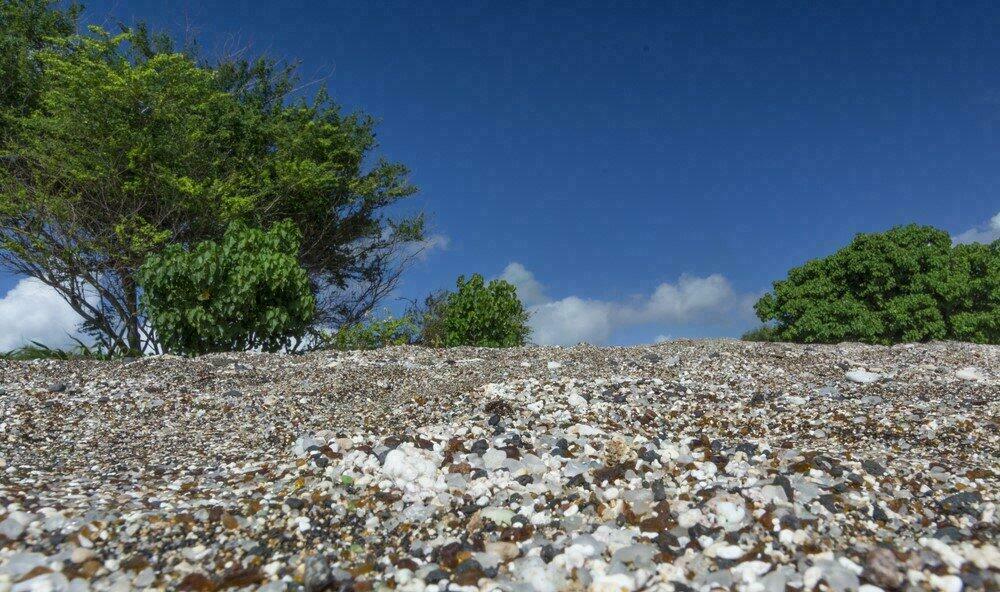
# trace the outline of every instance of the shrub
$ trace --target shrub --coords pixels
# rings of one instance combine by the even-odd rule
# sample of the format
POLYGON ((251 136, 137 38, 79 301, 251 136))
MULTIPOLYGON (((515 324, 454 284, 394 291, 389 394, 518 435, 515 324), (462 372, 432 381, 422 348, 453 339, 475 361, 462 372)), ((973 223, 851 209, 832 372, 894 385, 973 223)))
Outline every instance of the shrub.
POLYGON ((321 333, 319 337, 319 349, 327 348, 339 350, 369 350, 389 346, 414 343, 418 339, 419 329, 416 323, 410 316, 396 317, 389 316, 385 318, 343 326, 333 333, 321 333))
POLYGON ((773 342, 780 341, 776 327, 765 325, 746 332, 741 336, 741 340, 755 342, 773 342))
POLYGON ((444 347, 445 338, 444 313, 450 293, 448 290, 440 290, 427 296, 422 305, 414 305, 407 313, 409 317, 418 322, 418 333, 416 343, 430 347, 444 347))
POLYGON ((177 245, 170 246, 161 253, 149 257, 138 273, 143 291, 142 300, 150 323, 166 351, 190 355, 212 352, 259 349, 270 352, 297 348, 313 319, 316 308, 307 273, 298 263, 300 236, 293 223, 277 223, 266 231, 234 224, 226 231, 221 242, 204 241, 187 250, 177 245))
POLYGON ((758 301, 754 308, 762 321, 775 323, 774 336, 782 341, 834 343, 847 340, 883 344, 941 339, 953 339, 987 343, 1000 343, 1000 241, 989 244, 952 245, 949 234, 931 227, 910 225, 895 228, 883 233, 859 234, 848 246, 825 258, 811 261, 790 271, 787 279, 773 283, 773 291, 758 301))
POLYGON ((436 347, 475 346, 482 347, 511 347, 523 345, 531 332, 527 324, 529 316, 517 296, 515 286, 503 280, 492 280, 487 284, 481 275, 476 274, 467 280, 463 275, 457 279, 457 291, 432 296, 428 299, 426 311, 422 319, 422 343, 436 347))

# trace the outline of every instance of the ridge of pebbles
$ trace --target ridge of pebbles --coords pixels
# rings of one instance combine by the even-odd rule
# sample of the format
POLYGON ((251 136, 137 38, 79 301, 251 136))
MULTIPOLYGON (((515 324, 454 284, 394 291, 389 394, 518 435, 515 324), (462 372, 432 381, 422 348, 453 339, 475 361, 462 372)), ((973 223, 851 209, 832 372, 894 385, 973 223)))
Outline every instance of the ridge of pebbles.
POLYGON ((954 343, 895 346, 806 346, 718 341, 672 341, 657 346, 433 350, 406 346, 367 352, 321 352, 300 356, 241 353, 188 359, 166 356, 111 362, 74 361, 0 362, 0 592, 52 592, 98 590, 402 590, 416 592, 473 590, 625 592, 639 590, 778 592, 797 591, 1000 590, 1000 347, 954 343))

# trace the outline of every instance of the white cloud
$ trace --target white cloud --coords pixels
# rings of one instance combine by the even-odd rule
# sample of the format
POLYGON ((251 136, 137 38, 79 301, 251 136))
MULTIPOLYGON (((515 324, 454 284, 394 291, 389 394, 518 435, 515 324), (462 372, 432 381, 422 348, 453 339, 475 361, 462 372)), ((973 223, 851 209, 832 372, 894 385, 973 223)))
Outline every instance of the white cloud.
POLYGON ((617 329, 639 325, 688 324, 698 322, 713 322, 722 323, 748 320, 754 296, 747 294, 738 294, 726 278, 718 274, 702 277, 682 275, 676 283, 662 283, 649 295, 625 302, 609 302, 572 296, 553 301, 546 297, 544 286, 520 263, 513 262, 507 266, 501 277, 517 286, 519 295, 531 313, 532 341, 542 345, 570 345, 584 341, 597 344, 606 343, 617 329))
POLYGON ((705 314, 711 315, 715 313, 725 311, 736 298, 736 294, 728 280, 719 274, 714 274, 704 278, 682 275, 676 285, 665 283, 658 286, 641 312, 641 317, 647 320, 685 322, 694 317, 705 314))
POLYGON ((1000 211, 989 220, 989 222, 981 226, 967 230, 952 239, 956 244, 979 243, 991 243, 996 240, 1000 239, 1000 211))
POLYGON ((539 304, 529 308, 531 315, 529 323, 532 329, 531 341, 543 345, 570 345, 584 341, 592 343, 603 343, 609 338, 616 324, 615 306, 608 303, 571 296, 557 301, 539 304))
POLYGON ((518 296, 522 303, 528 307, 547 302, 548 298, 545 293, 543 286, 537 281, 532 272, 528 271, 522 264, 515 262, 511 262, 504 270, 499 278, 509 282, 516 287, 518 296))
POLYGON ((69 336, 77 334, 77 326, 81 319, 53 289, 33 278, 22 280, 0 300, 0 351, 8 351, 25 345, 32 341, 37 341, 51 347, 63 347, 73 343, 69 336))
POLYGON ((415 242, 410 245, 410 252, 414 254, 420 261, 425 261, 430 254, 436 251, 443 251, 447 250, 450 244, 450 239, 447 235, 439 234, 433 234, 420 241, 415 242))

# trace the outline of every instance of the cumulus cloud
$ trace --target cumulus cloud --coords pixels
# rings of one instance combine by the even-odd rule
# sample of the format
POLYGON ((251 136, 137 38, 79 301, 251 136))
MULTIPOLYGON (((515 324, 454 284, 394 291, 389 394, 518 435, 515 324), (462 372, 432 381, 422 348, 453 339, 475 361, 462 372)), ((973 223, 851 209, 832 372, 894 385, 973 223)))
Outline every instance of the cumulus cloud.
POLYGON ((32 341, 37 341, 51 347, 62 347, 71 344, 70 336, 77 335, 77 326, 82 320, 54 290, 34 278, 22 280, 0 300, 0 351, 6 351, 20 347, 32 341))
POLYGON ((711 316, 718 313, 727 311, 736 299, 736 293, 727 279, 718 273, 705 277, 682 275, 676 284, 664 283, 659 285, 639 313, 639 321, 684 322, 705 315, 711 316))
POLYGON ((748 318, 753 295, 737 293, 726 278, 718 274, 702 277, 683 275, 674 283, 662 283, 649 295, 625 302, 612 302, 571 296, 556 300, 548 299, 543 285, 522 264, 514 262, 508 265, 501 277, 515 285, 521 298, 531 313, 532 341, 542 345, 570 345, 584 341, 597 344, 606 343, 617 329, 640 325, 680 325, 701 322, 721 322, 742 321, 748 318))
POLYGON ((542 345, 570 345, 584 341, 592 343, 602 343, 608 340, 618 321, 614 304, 593 300, 585 300, 575 296, 571 296, 557 301, 538 304, 529 308, 531 315, 529 323, 532 329, 531 340, 542 345))
POLYGON ((518 296, 523 304, 529 307, 537 305, 548 301, 544 288, 537 280, 532 272, 528 271, 522 264, 515 262, 511 262, 504 270, 499 278, 509 282, 515 286, 517 290, 518 296))
POLYGON ((1000 239, 1000 211, 985 224, 978 227, 967 230, 952 238, 956 244, 979 243, 991 243, 996 240, 1000 239))

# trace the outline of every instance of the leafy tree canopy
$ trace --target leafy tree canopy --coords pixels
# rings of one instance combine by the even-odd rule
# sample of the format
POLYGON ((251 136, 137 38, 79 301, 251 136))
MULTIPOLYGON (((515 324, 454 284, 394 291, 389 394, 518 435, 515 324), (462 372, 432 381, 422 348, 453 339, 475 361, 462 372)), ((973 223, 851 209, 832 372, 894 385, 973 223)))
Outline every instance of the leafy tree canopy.
POLYGON ((307 272, 298 264, 298 253, 301 237, 293 224, 288 222, 274 225, 269 231, 247 228, 235 223, 225 234, 221 242, 204 241, 187 250, 175 244, 148 258, 139 271, 138 279, 143 289, 142 299, 151 324, 166 351, 191 355, 213 352, 258 349, 270 352, 295 348, 313 320, 315 312, 315 300, 310 290, 307 272))
MULTIPOLYGON (((377 146, 373 118, 360 113, 344 114, 322 90, 310 100, 294 99, 295 72, 270 60, 199 62, 188 52, 176 52, 168 39, 138 27, 115 35, 94 27, 88 34, 50 38, 33 53, 34 99, 0 106, 5 124, 0 140, 0 262, 13 272, 34 276, 57 290, 84 317, 86 327, 111 351, 153 350, 160 344, 142 315, 136 272, 147 258, 173 244, 191 246, 205 240, 218 241, 233 221, 264 229, 288 219, 303 239, 297 257, 309 276, 311 292, 318 302, 317 322, 337 324, 357 321, 393 288, 413 243, 423 237, 423 217, 390 218, 387 209, 415 192, 404 166, 372 157, 377 146)), ((73 15, 49 9, 34 13, 31 32, 53 18, 58 33, 73 15)), ((5 10, 47 7, 46 1, 5 0, 5 10)))
POLYGON ((895 228, 883 233, 860 234, 846 247, 826 258, 814 260, 790 271, 787 279, 773 283, 773 291, 759 300, 754 309, 762 321, 773 323, 773 337, 784 341, 829 343, 847 341, 886 344, 944 339, 1000 344, 1000 243, 953 245, 948 233, 926 226, 909 225, 895 228))
POLYGON ((72 4, 65 10, 59 10, 55 0, 0 0, 0 110, 12 110, 23 113, 32 108, 37 97, 37 88, 42 71, 38 56, 39 52, 52 46, 75 32, 77 19, 80 10, 78 5, 72 4))

